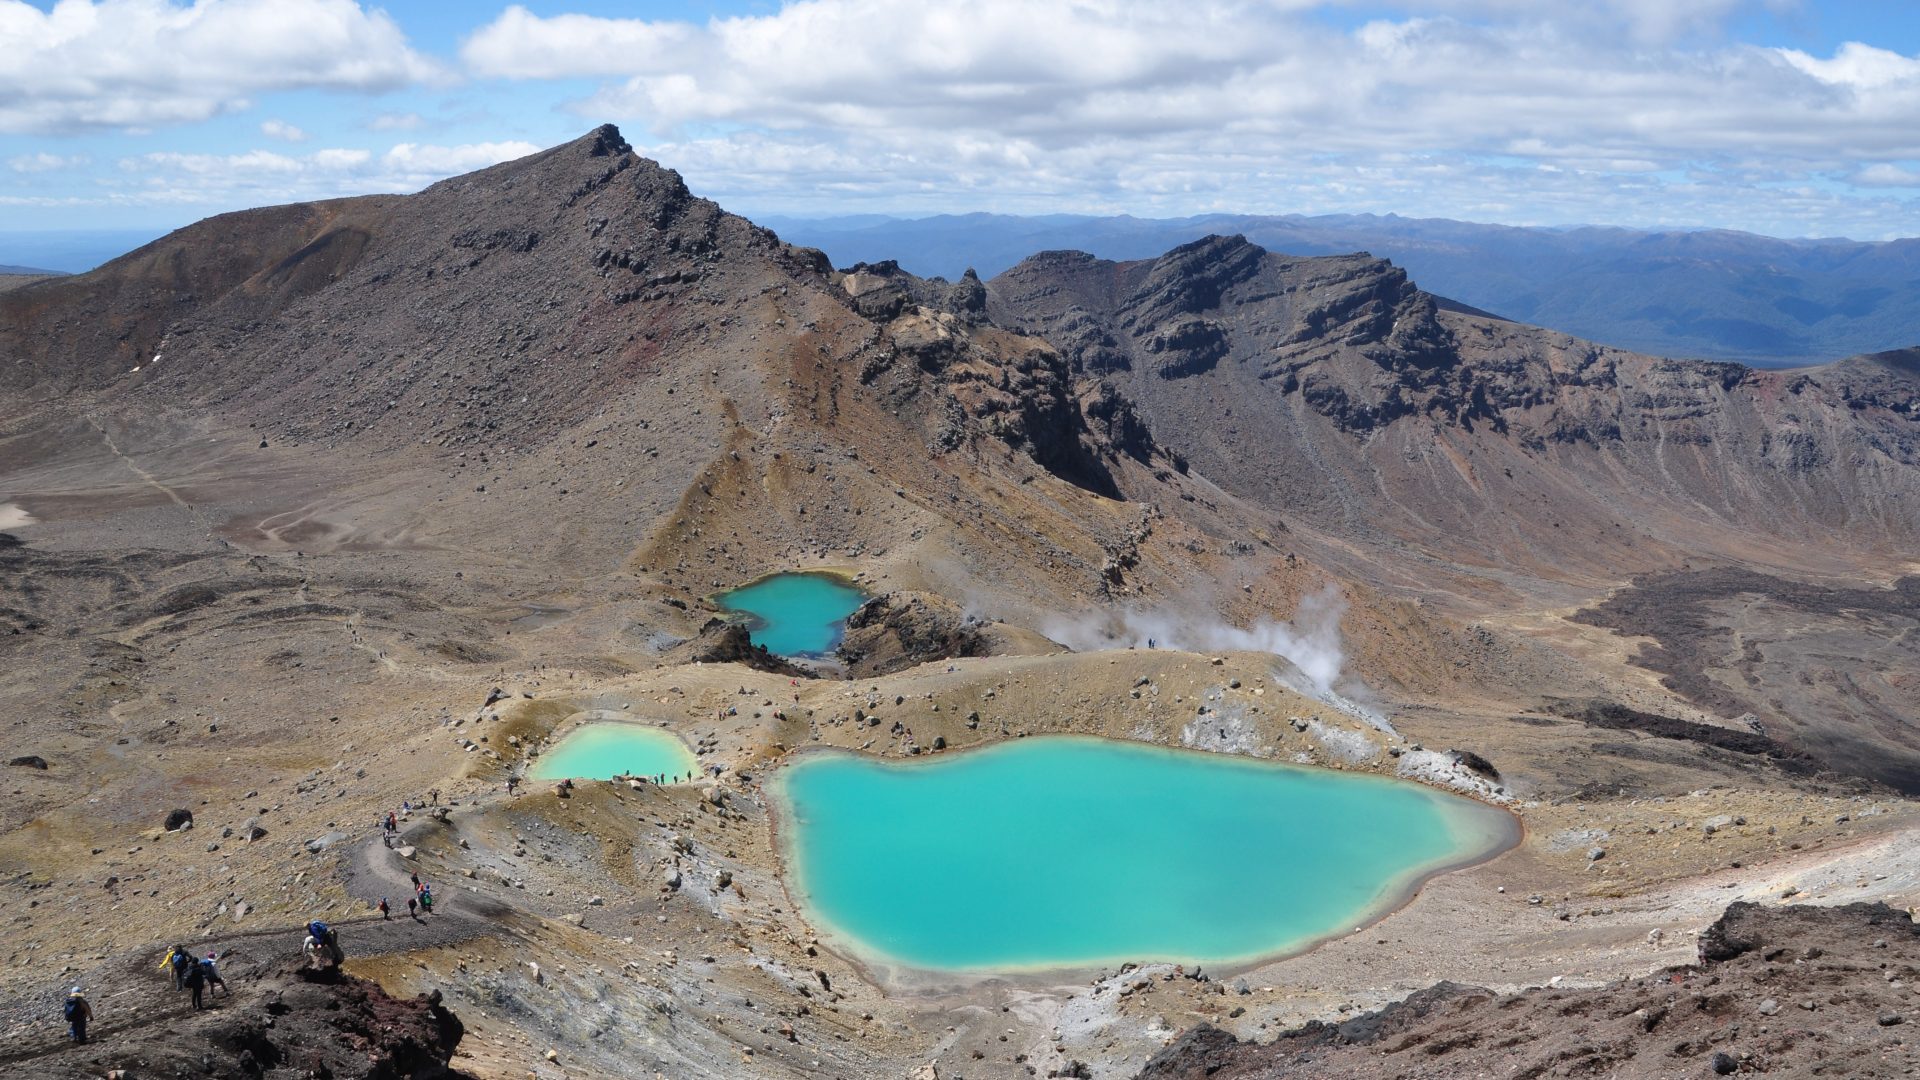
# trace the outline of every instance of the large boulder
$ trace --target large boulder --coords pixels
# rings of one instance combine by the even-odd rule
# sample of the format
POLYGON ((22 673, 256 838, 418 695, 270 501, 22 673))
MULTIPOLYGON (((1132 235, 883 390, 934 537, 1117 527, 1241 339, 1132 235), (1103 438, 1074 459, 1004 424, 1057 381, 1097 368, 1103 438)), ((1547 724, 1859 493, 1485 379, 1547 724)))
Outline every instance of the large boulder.
POLYGON ((343 832, 336 830, 310 840, 305 845, 307 850, 312 853, 320 853, 333 846, 348 841, 348 835, 343 832))
POLYGON ((194 820, 192 811, 182 808, 170 811, 164 821, 164 826, 167 831, 176 831, 191 828, 194 820))

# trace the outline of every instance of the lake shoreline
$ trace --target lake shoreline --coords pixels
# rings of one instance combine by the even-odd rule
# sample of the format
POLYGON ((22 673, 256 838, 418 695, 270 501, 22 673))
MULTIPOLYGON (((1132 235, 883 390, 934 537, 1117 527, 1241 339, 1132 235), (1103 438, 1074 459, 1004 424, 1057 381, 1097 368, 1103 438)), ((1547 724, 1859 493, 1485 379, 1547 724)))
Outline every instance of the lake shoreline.
POLYGON ((776 875, 792 909, 807 925, 822 946, 888 992, 934 998, 970 994, 987 985, 1039 989, 1067 984, 1083 984, 1090 975, 1126 964, 1176 965, 1228 977, 1314 951, 1328 943, 1364 931, 1409 906, 1434 879, 1496 861, 1522 844, 1527 834, 1523 820, 1510 809, 1436 784, 1360 770, 1341 769, 1084 733, 992 740, 923 757, 905 759, 828 746, 799 746, 784 752, 759 785, 766 796, 776 875), (858 942, 860 936, 833 922, 808 893, 797 852, 797 812, 786 782, 792 770, 825 753, 859 759, 867 766, 904 771, 940 764, 940 759, 973 751, 1005 751, 1017 746, 1066 741, 1204 756, 1225 767, 1268 768, 1388 785, 1410 785, 1433 795, 1472 803, 1475 813, 1490 812, 1484 820, 1494 824, 1481 844, 1459 856, 1407 870, 1403 881, 1390 882, 1346 927, 1293 940, 1278 947, 1197 960, 1190 955, 1161 955, 1145 949, 1064 963, 996 963, 970 967, 929 967, 887 957, 881 950, 858 942))

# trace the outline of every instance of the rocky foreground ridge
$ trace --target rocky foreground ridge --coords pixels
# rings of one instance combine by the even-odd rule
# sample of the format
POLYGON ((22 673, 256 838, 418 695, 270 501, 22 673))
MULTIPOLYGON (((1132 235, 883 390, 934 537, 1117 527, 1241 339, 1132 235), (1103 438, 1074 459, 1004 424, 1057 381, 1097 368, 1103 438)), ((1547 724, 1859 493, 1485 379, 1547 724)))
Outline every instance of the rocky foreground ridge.
POLYGON ((13 1042, 0 1053, 0 1074, 82 1080, 187 1076, 234 1080, 289 1077, 384 1080, 461 1076, 447 1067, 464 1036, 464 1025, 435 992, 404 1000, 389 995, 375 982, 333 971, 307 971, 298 957, 296 934, 250 939, 231 944, 220 966, 228 988, 209 992, 206 1009, 192 1010, 187 995, 153 967, 149 951, 122 957, 93 974, 86 987, 96 1012, 88 1044, 75 1046, 63 1040, 46 1017, 59 1016, 58 1000, 19 1002, 6 1011, 36 1013, 15 1026, 13 1042))
POLYGON ((1186 1032, 1142 1070, 1137 1080, 1238 1080, 1290 1076, 1415 1080, 1481 1075, 1520 1078, 1606 1076, 1620 1079, 1733 1075, 1887 1077, 1911 1075, 1920 1063, 1912 1024, 1920 1021, 1920 931, 1909 914, 1880 904, 1781 908, 1734 903, 1699 939, 1699 962, 1612 985, 1579 989, 1541 988, 1510 994, 1451 984, 1439 984, 1383 1009, 1336 1023, 1313 1023, 1258 1045, 1205 1025, 1186 1032))

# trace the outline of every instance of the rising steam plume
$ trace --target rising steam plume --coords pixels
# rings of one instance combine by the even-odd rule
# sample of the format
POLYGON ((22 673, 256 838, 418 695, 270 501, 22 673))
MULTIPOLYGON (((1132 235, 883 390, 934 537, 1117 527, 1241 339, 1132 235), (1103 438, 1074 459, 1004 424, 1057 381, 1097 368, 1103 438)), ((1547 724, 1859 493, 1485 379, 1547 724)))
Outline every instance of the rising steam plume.
POLYGON ((1370 696, 1364 685, 1342 675, 1346 658, 1340 626, 1347 605, 1336 587, 1329 585, 1303 597, 1290 621, 1263 621, 1246 628, 1237 627, 1212 614, 1200 616, 1170 608, 1109 612, 1077 620, 1061 620, 1041 625, 1044 634, 1076 651, 1155 646, 1195 652, 1250 651, 1270 653, 1289 662, 1275 670, 1275 677, 1290 689, 1359 718, 1390 734, 1393 729, 1381 711, 1365 703, 1370 696))

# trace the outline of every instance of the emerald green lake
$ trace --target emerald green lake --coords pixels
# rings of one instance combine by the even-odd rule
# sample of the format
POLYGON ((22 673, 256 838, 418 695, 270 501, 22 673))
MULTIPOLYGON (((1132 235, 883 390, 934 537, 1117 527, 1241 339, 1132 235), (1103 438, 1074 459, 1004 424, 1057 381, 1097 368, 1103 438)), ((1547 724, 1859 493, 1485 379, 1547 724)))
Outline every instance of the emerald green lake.
POLYGON ((867 599, 860 589, 833 575, 820 573, 787 573, 770 576, 715 598, 724 610, 746 615, 751 640, 774 654, 792 657, 825 657, 838 644, 844 632, 845 619, 867 599))
POLYGON ((698 761, 683 741, 670 732, 633 723, 609 722, 583 725, 540 756, 529 774, 535 780, 584 779, 608 779, 618 775, 652 776, 661 774, 676 775, 699 771, 698 761))
POLYGON ((1090 967, 1130 960, 1223 964, 1300 950, 1386 914, 1437 872, 1489 858, 1519 840, 1512 816, 1478 802, 1386 778, 1084 737, 1031 738, 905 765, 839 752, 806 752, 773 775, 791 890, 816 928, 874 967, 976 973, 1090 967))

